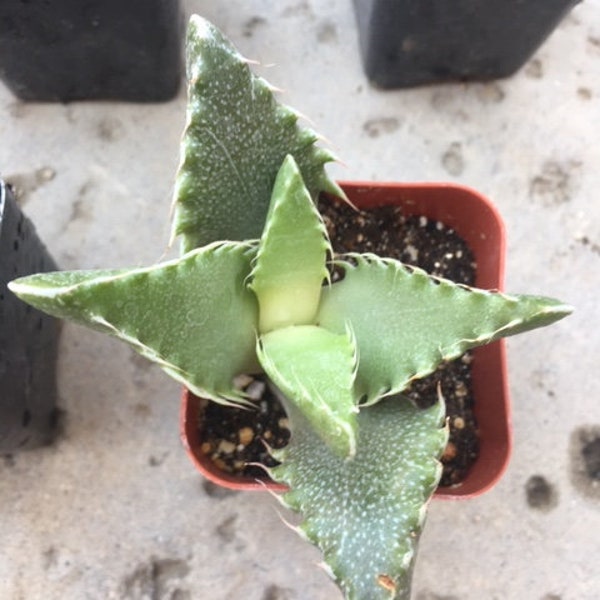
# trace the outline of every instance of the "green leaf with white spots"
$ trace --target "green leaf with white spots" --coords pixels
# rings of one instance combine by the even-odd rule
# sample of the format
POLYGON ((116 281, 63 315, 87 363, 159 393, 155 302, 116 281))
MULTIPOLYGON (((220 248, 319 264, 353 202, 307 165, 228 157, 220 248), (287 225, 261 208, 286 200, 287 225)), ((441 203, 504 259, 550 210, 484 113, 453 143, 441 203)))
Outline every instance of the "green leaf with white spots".
POLYGON ((349 255, 356 264, 343 263, 345 274, 344 280, 324 289, 317 324, 341 334, 349 322, 355 335, 360 359, 357 376, 357 394, 366 397, 366 403, 376 402, 381 396, 403 391, 413 378, 420 378, 432 372, 441 361, 457 357, 470 348, 488 343, 500 338, 547 325, 568 315, 572 309, 557 300, 534 296, 510 295, 474 289, 432 277, 419 269, 407 267, 396 261, 369 255, 349 255))
POLYGON ((19 279, 9 284, 11 290, 22 299, 39 309, 60 318, 67 318, 124 340, 142 355, 159 364, 165 371, 199 395, 223 402, 243 402, 242 394, 233 387, 233 378, 240 373, 256 371, 255 335, 258 316, 255 295, 244 286, 257 246, 243 243, 217 243, 187 254, 179 259, 147 268, 107 271, 62 272, 36 275, 19 279))
POLYGON ((172 236, 183 235, 183 250, 187 251, 213 241, 256 239, 261 235, 276 175, 286 155, 293 154, 313 199, 321 191, 328 191, 344 198, 343 191, 325 174, 324 165, 335 159, 331 153, 314 145, 319 138, 313 131, 299 126, 297 113, 277 102, 268 83, 251 73, 248 63, 218 29, 195 14, 190 21, 187 36, 187 72, 189 84, 187 122, 181 146, 181 163, 175 186, 175 214, 172 236))
POLYGON ((264 332, 291 325, 313 324, 320 299, 322 284, 328 273, 325 265, 327 253, 331 251, 325 227, 304 183, 293 157, 288 154, 279 172, 274 187, 266 225, 261 238, 254 268, 251 275, 250 286, 257 296, 259 303, 259 331, 264 332))
POLYGON ((315 433, 291 403, 286 402, 292 431, 290 444, 275 455, 283 463, 270 471, 272 478, 289 486, 291 490, 282 497, 283 503, 301 514, 302 521, 298 532, 319 547, 323 553, 325 566, 348 598, 352 600, 407 600, 410 596, 410 582, 418 541, 425 519, 427 503, 439 481, 441 466, 438 460, 447 441, 447 430, 443 426, 444 410, 442 402, 427 410, 416 409, 407 399, 394 397, 387 399, 367 409, 361 409, 358 418, 358 442, 356 456, 350 461, 337 456, 315 433))
POLYGON ((283 393, 302 413, 313 430, 336 455, 344 457, 353 456, 356 450, 356 420, 357 410, 353 388, 356 369, 356 353, 353 337, 348 333, 338 335, 312 325, 284 327, 261 336, 257 350, 259 361, 267 374, 283 393))

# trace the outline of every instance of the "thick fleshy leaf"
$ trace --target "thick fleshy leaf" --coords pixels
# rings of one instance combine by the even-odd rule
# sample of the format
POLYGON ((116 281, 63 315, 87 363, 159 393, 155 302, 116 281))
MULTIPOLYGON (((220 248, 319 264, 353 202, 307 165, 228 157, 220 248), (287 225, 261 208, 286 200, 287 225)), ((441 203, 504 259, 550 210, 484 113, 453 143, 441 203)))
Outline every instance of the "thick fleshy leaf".
POLYGON ((418 410, 407 399, 394 397, 360 411, 358 418, 358 443, 355 458, 345 460, 333 454, 293 406, 287 407, 292 429, 291 444, 275 455, 283 463, 270 471, 273 478, 288 485, 291 491, 283 495, 283 502, 303 517, 298 531, 322 550, 326 567, 348 598, 355 600, 407 600, 410 595, 410 581, 419 536, 425 520, 427 502, 439 482, 441 467, 438 459, 447 441, 447 430, 443 426, 443 402, 427 410, 418 410))
POLYGON ((343 198, 343 191, 325 174, 324 165, 335 159, 331 153, 314 145, 318 138, 314 132, 298 125, 298 114, 274 100, 272 89, 267 82, 251 73, 247 62, 217 28, 195 14, 190 21, 187 37, 187 70, 189 83, 187 123, 181 146, 181 164, 175 187, 175 214, 173 236, 182 234, 184 252, 216 240, 242 240, 259 238, 263 228, 276 175, 286 155, 292 154, 299 166, 305 182, 313 197, 320 191, 329 191, 343 198))
POLYGON ((10 289, 25 301, 50 314, 86 325, 124 340, 142 355, 159 364, 162 368, 197 394, 210 397, 218 401, 238 401, 243 399, 231 382, 236 374, 256 369, 255 338, 258 317, 256 299, 243 283, 249 274, 256 246, 242 243, 217 243, 187 254, 179 259, 150 267, 130 270, 63 272, 36 275, 16 280, 10 284, 10 289))
POLYGON ((319 303, 322 284, 328 273, 325 265, 327 253, 331 248, 326 236, 326 229, 309 195, 293 157, 288 154, 279 172, 274 187, 266 225, 258 249, 255 265, 251 275, 250 287, 256 293, 259 303, 259 331, 265 332, 285 326, 313 324, 319 303))
POLYGON ((357 393, 366 397, 366 403, 377 401, 381 396, 402 391, 413 378, 420 378, 432 372, 442 360, 455 358, 468 349, 504 337, 549 324, 569 314, 572 309, 556 300, 534 296, 510 295, 468 288, 449 281, 432 278, 420 269, 406 267, 397 261, 380 259, 372 255, 351 255, 356 264, 343 263, 346 275, 343 280, 323 290, 318 319, 320 325, 338 333, 344 332, 349 322, 356 337, 359 360, 357 379, 357 393))
POLYGON ((353 389, 356 366, 356 355, 352 336, 348 334, 337 335, 319 327, 309 325, 282 328, 261 336, 257 352, 262 367, 282 393, 301 411, 310 425, 332 451, 343 457, 353 456, 356 449, 356 420, 357 410, 353 389))

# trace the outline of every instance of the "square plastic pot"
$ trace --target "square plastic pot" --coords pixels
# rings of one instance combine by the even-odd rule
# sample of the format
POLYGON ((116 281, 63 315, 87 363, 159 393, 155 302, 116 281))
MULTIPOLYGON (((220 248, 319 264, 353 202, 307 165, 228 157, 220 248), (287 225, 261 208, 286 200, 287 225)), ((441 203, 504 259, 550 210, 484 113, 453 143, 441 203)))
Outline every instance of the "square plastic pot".
POLYGON ((178 93, 183 69, 182 49, 183 31, 183 14, 179 0, 61 0, 47 1, 3 0, 0 4, 0 77, 17 97, 26 101, 68 102, 78 100, 115 100, 137 102, 157 102, 169 100, 178 93))
POLYGON ((0 179, 0 453, 10 453, 50 443, 55 435, 57 417, 56 400, 57 396, 56 375, 56 366, 60 325, 57 320, 34 309, 20 300, 8 290, 7 283, 13 279, 38 272, 57 270, 56 265, 37 235, 34 226, 22 213, 9 186, 0 179))
MULTIPOLYGON (((502 290, 504 278, 505 234, 501 217, 490 201, 476 191, 469 188, 453 184, 421 183, 383 183, 340 182, 352 204, 363 210, 391 204, 401 206, 406 215, 422 215, 442 222, 451 227, 467 242, 474 254, 477 263, 476 286, 485 289, 502 290)), ((475 349, 472 367, 475 414, 479 425, 480 451, 478 458, 461 484, 453 487, 439 487, 435 495, 439 498, 467 498, 479 495, 492 488, 505 472, 510 456, 512 439, 504 341, 500 341, 475 349)), ((187 452, 197 469, 212 482, 227 488, 239 490, 285 490, 284 486, 270 482, 262 482, 229 474, 217 468, 210 459, 199 450, 202 442, 199 436, 200 400, 190 392, 184 389, 181 408, 181 437, 187 452)))
POLYGON ((563 18, 581 0, 354 0, 362 59, 365 72, 372 83, 383 88, 399 88, 451 81, 486 80, 506 77, 514 73, 530 58, 563 18))

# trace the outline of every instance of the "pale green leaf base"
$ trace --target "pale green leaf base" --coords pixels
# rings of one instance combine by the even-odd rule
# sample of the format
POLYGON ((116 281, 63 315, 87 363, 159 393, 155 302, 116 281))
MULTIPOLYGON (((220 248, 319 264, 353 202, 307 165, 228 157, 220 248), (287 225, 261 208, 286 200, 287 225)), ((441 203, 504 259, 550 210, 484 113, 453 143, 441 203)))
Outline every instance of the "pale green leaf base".
POLYGON ((293 157, 288 154, 278 174, 273 191, 267 220, 261 239, 250 281, 250 288, 256 293, 259 303, 259 331, 262 333, 291 325, 305 325, 313 323, 319 304, 322 284, 328 274, 325 264, 327 253, 332 251, 326 235, 326 229, 302 179, 300 172, 293 157))
POLYGON ((260 362, 268 375, 296 408, 300 410, 310 425, 326 444, 338 455, 345 458, 354 455, 356 451, 357 408, 353 388, 356 369, 356 348, 350 335, 337 335, 317 326, 296 326, 277 330, 261 337, 257 351, 260 362))

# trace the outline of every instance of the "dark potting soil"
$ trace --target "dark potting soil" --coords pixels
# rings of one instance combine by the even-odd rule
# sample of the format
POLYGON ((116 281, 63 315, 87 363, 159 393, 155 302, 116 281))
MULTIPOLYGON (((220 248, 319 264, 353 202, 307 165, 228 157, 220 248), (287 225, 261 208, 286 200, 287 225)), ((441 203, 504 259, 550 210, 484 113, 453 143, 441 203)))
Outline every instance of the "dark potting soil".
MULTIPOLYGON (((345 205, 322 200, 319 204, 335 253, 372 252, 380 256, 394 258, 408 264, 418 266, 433 275, 468 285, 474 285, 476 267, 472 253, 464 241, 454 231, 443 224, 423 217, 405 217, 399 207, 382 207, 374 210, 357 212, 345 205)), ((266 384, 264 375, 242 376, 239 385, 256 405, 256 411, 227 407, 204 400, 200 427, 201 451, 212 459, 217 466, 225 471, 255 478, 265 478, 265 473, 257 463, 273 467, 276 463, 265 447, 280 448, 286 445, 290 435, 287 418, 281 405, 266 384)), ((451 438, 442 457, 443 471, 440 486, 451 486, 460 483, 477 457, 479 448, 477 425, 473 412, 471 369, 472 354, 468 352, 456 360, 444 363, 431 375, 415 382, 403 393, 419 406, 426 407, 436 402, 439 387, 445 400, 451 438)), ((339 277, 340 273, 333 273, 333 280, 339 277)))

